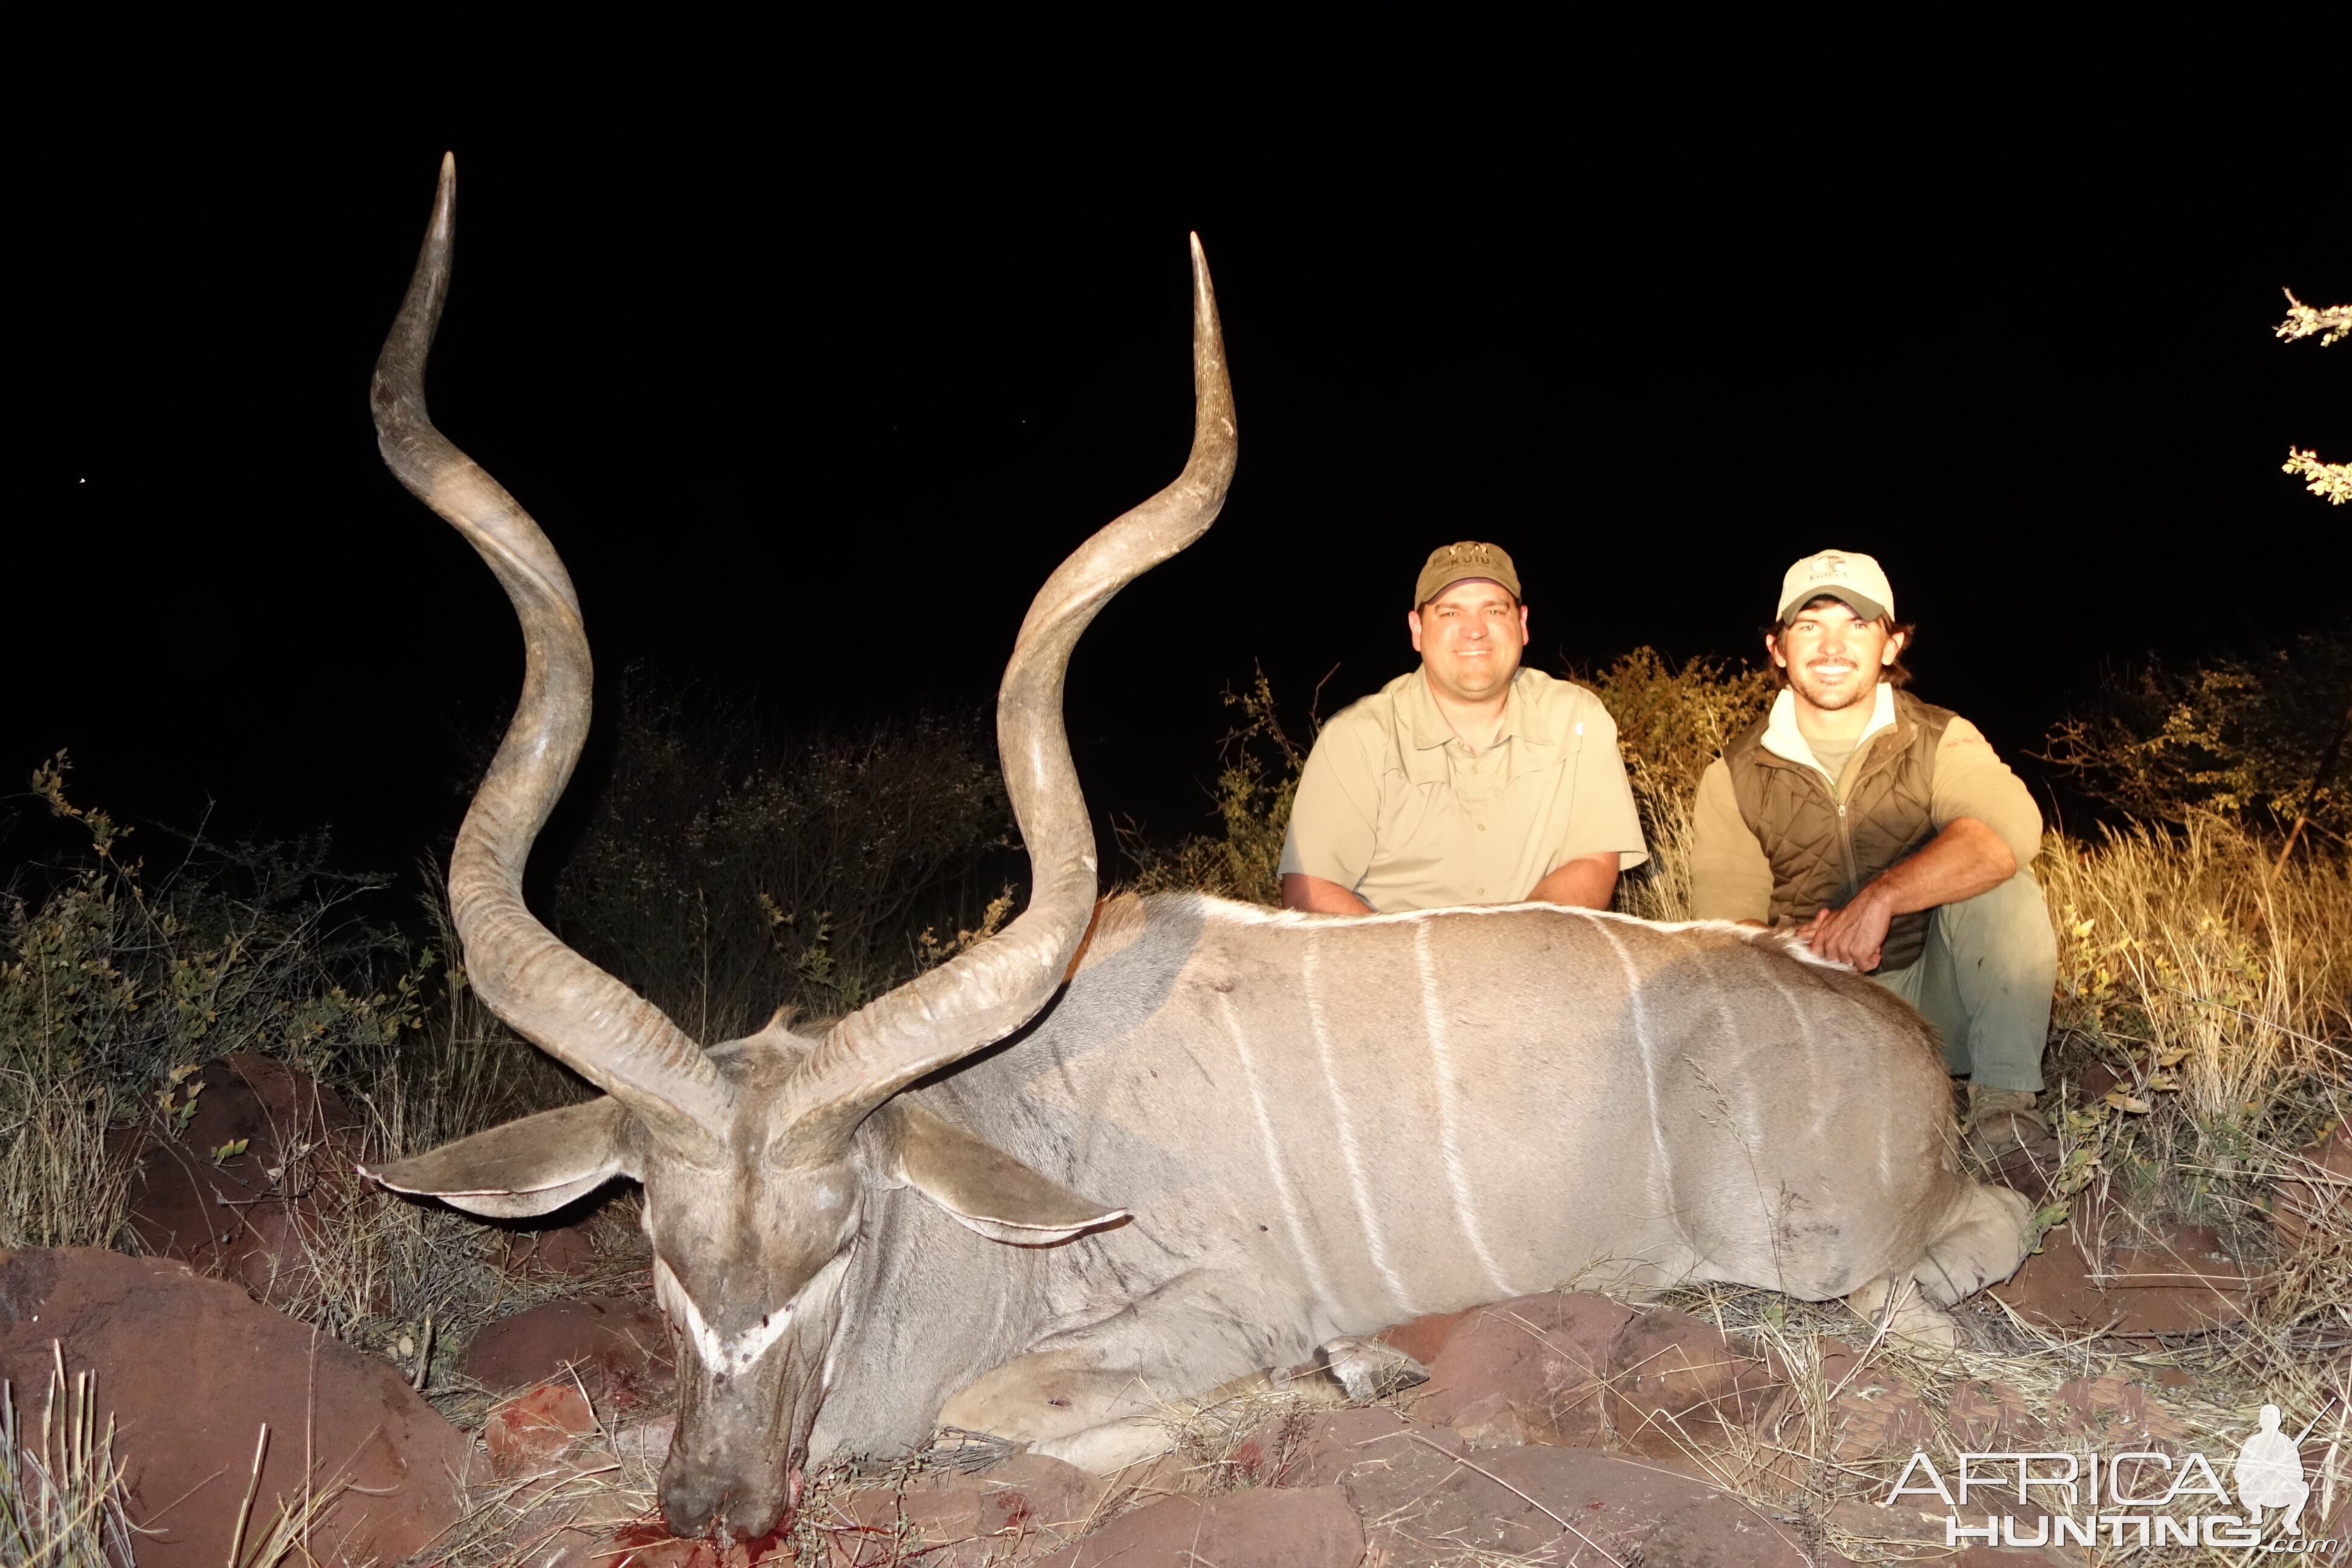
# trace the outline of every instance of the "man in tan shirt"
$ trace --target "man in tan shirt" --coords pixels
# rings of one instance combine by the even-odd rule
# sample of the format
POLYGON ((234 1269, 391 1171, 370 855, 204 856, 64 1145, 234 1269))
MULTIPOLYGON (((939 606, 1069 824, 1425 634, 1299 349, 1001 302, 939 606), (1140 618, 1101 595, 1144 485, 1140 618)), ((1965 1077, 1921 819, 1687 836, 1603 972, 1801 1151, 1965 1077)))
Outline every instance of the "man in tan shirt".
POLYGON ((2042 825, 2031 794, 1969 721, 1897 689, 1907 677, 1899 661, 1911 632, 1895 620, 1893 590, 1875 560, 1855 552, 1825 551, 1795 563, 1785 575, 1775 627, 1765 645, 1784 686, 1767 714, 1729 743, 1702 776, 1694 813, 1692 912, 1696 917, 1784 925, 1799 931, 1814 952, 1869 973, 1915 1005, 1941 1033, 1950 1072, 1969 1078, 1971 1141, 1990 1158, 2047 1142, 2048 1124, 2035 1109, 2056 969, 2055 937, 2032 870, 2042 825))
POLYGON ((1620 874, 1647 857, 1611 716, 1590 690, 1519 667, 1529 619, 1512 560, 1497 546, 1467 541, 1434 551, 1420 574, 1407 624, 1423 665, 1342 711, 1321 730, 1302 773, 1280 865, 1284 900, 1291 909, 1353 914, 1537 900, 1605 909, 1620 874))

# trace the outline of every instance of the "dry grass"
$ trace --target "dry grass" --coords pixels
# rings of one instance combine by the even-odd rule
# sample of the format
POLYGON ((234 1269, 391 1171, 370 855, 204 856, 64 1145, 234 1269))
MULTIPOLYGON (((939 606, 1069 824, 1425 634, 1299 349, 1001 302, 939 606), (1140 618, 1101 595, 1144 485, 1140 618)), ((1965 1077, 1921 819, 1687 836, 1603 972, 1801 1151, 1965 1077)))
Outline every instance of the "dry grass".
POLYGON ((68 1376, 60 1352, 50 1373, 37 1431, 26 1432, 9 1384, 0 1382, 0 1547, 7 1563, 29 1568, 121 1568, 132 1562, 135 1531, 127 1515, 127 1470, 114 1452, 115 1428, 110 1415, 100 1431, 95 1374, 86 1372, 68 1376))

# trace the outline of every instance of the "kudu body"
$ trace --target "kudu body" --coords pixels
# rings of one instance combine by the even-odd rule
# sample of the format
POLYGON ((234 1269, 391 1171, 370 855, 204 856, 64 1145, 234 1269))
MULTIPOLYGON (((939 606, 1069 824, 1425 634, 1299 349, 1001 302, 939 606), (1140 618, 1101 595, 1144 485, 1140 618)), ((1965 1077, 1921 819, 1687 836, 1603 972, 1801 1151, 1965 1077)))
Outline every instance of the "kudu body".
POLYGON ((519 506, 429 425, 421 374, 448 275, 455 173, 446 161, 432 229, 374 383, 380 442, 395 473, 475 542, 515 601, 529 650, 523 700, 452 854, 451 894, 471 980, 503 1018, 608 1091, 604 1100, 523 1120, 373 1173, 388 1186, 500 1217, 546 1213, 618 1176, 642 1181, 657 1295, 683 1340, 679 1427, 661 1482, 672 1528, 762 1533, 788 1509, 812 1458, 902 1450, 948 1424, 1104 1468, 1162 1447, 1157 1408, 1398 1320, 1586 1279, 1637 1288, 1714 1279, 1901 1312, 1910 1291, 1942 1305, 2013 1270, 2024 1248, 2024 1203, 1961 1173, 1940 1051, 1920 1017, 1879 986, 1763 932, 1532 906, 1346 919, 1286 915, 1185 895, 1095 901, 1093 843, 1060 724, 1062 675, 1079 631, 1117 588, 1198 537, 1222 504, 1236 439, 1213 296, 1194 246, 1196 445, 1182 477, 1084 544, 1045 585, 1024 625, 999 700, 1000 750, 1034 871, 1031 905, 1003 933, 810 1038, 780 1026, 709 1051, 537 924, 519 894, 522 860, 575 761, 588 720, 588 649, 562 562, 519 506))

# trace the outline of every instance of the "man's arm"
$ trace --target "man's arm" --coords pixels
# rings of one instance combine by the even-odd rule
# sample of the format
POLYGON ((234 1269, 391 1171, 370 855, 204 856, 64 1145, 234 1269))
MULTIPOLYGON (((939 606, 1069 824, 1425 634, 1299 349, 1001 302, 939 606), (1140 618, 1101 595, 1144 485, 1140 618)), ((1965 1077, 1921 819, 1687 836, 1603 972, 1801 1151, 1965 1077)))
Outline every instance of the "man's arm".
POLYGON ((1873 879, 1843 909, 1819 910, 1801 935, 1815 953, 1865 972, 1876 966, 1889 925, 1894 916, 1969 900, 2002 884, 2017 873, 2018 862, 2011 846, 1991 828, 1971 817, 1959 817, 1952 821, 1919 851, 1873 879))
POLYGON ((1317 737, 1300 774, 1278 867, 1284 906, 1311 912, 1358 914, 1372 912, 1369 904, 1352 890, 1366 873, 1377 847, 1380 765, 1378 724, 1366 722, 1362 703, 1344 710, 1317 737))
POLYGON ((1570 858, 1544 877, 1528 896, 1527 900, 1595 909, 1607 909, 1612 901, 1618 875, 1619 853, 1611 851, 1570 858))
POLYGON ((1731 921, 1761 925, 1768 920, 1774 884, 1773 871, 1762 846, 1741 816, 1727 763, 1719 757, 1705 769, 1693 805, 1691 824, 1689 915, 1694 919, 1731 921))
POLYGON ((1296 910, 1339 914, 1368 914, 1373 912, 1366 902, 1344 886, 1322 878, 1301 872, 1284 872, 1281 877, 1282 897, 1285 907, 1296 910))

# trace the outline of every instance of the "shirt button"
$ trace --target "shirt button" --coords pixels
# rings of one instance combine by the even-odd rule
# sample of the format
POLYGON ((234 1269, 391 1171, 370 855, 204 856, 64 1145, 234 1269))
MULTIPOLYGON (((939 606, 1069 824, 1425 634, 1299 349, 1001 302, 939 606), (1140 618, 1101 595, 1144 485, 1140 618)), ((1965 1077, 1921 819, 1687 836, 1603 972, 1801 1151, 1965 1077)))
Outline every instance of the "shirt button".
POLYGON ((1486 831, 1486 825, 1482 823, 1475 825, 1476 830, 1481 831, 1486 831))

